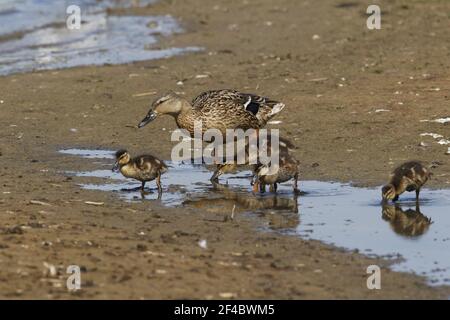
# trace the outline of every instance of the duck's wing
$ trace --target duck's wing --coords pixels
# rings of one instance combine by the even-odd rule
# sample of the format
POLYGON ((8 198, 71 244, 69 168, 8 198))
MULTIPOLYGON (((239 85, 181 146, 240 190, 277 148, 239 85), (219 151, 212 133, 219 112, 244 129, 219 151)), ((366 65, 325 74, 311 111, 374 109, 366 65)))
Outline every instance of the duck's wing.
POLYGON ((206 91, 195 98, 192 102, 193 108, 200 110, 203 112, 207 111, 209 112, 217 108, 226 108, 231 112, 235 112, 239 114, 242 110, 244 110, 257 119, 261 126, 265 125, 267 121, 281 111, 285 106, 283 103, 253 94, 244 93, 234 90, 224 89, 226 90, 220 90, 206 91))
POLYGON ((238 93, 239 98, 239 102, 245 109, 247 111, 253 114, 259 121, 261 126, 263 126, 273 117, 277 114, 282 111, 285 106, 283 103, 264 97, 252 94, 242 93, 238 93))

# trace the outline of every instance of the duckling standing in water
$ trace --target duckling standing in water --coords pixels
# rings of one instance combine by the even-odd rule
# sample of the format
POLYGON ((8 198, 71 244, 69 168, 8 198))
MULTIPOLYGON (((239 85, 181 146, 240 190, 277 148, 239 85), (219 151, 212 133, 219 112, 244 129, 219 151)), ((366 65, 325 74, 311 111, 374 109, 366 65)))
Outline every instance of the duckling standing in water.
POLYGON ((141 181, 141 192, 144 192, 145 184, 148 181, 156 180, 159 196, 162 192, 161 181, 161 175, 169 169, 164 162, 151 155, 143 155, 132 158, 126 150, 120 150, 116 152, 116 161, 112 170, 115 171, 120 170, 123 176, 141 181))
POLYGON ((253 191, 257 192, 259 188, 259 192, 265 192, 266 185, 270 185, 270 192, 277 192, 277 183, 282 183, 293 179, 293 190, 295 194, 299 194, 298 184, 299 168, 298 170, 299 162, 293 156, 288 153, 280 153, 279 166, 275 172, 271 172, 272 169, 265 165, 262 165, 257 168, 253 184, 253 191))
POLYGON ((226 134, 226 129, 234 129, 239 128, 245 130, 252 128, 257 129, 264 127, 268 121, 281 111, 285 106, 283 103, 252 94, 243 93, 233 90, 215 90, 204 92, 195 98, 190 102, 172 91, 153 102, 152 106, 145 118, 138 125, 139 129, 143 127, 160 115, 168 114, 174 117, 179 128, 186 129, 194 138, 194 123, 199 120, 202 124, 202 133, 209 129, 216 129, 221 131, 224 137, 226 134))
POLYGON ((419 196, 421 188, 428 180, 431 176, 431 172, 421 163, 417 161, 410 161, 401 165, 395 169, 391 175, 390 182, 382 188, 382 196, 384 204, 387 200, 397 201, 400 195, 406 191, 410 192, 412 191, 416 191, 416 202, 420 201, 419 200, 419 196))
MULTIPOLYGON (((250 170, 252 173, 252 179, 255 174, 256 170, 261 165, 255 164, 249 164, 251 158, 252 160, 257 155, 249 156, 249 143, 247 142, 245 146, 245 157, 246 163, 242 164, 237 164, 237 156, 235 156, 234 162, 228 162, 221 164, 216 165, 215 170, 210 180, 217 182, 219 177, 224 174, 236 173, 237 171, 250 170)), ((278 154, 287 154, 291 150, 296 149, 295 145, 287 139, 282 137, 278 137, 278 154)), ((267 148, 267 155, 270 156, 272 155, 272 143, 273 137, 271 133, 268 133, 267 138, 264 146, 262 141, 260 141, 259 136, 256 140, 257 148, 267 148)))

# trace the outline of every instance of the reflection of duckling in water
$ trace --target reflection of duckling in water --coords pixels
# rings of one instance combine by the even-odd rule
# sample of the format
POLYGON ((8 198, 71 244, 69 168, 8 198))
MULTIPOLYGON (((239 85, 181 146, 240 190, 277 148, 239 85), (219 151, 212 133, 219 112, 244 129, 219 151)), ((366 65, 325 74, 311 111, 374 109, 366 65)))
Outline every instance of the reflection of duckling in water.
MULTIPOLYGON (((227 185, 220 184, 213 181, 213 191, 216 191, 207 198, 193 199, 184 201, 183 205, 202 209, 212 213, 221 214, 231 212, 235 213, 253 211, 268 219, 268 224, 270 228, 277 229, 296 228, 300 223, 300 217, 298 213, 298 196, 294 194, 292 197, 287 197, 275 195, 268 195, 263 197, 259 197, 242 190, 232 188, 227 185)), ((228 220, 228 215, 225 219, 228 220)))
POLYGON ((280 154, 280 155, 278 168, 272 169, 267 166, 259 166, 256 171, 253 187, 254 192, 260 191, 265 193, 265 186, 269 184, 271 192, 277 192, 277 183, 282 183, 293 179, 293 190, 295 194, 299 194, 298 183, 299 170, 298 168, 299 164, 295 157, 289 154, 290 153, 280 154), (276 172, 272 172, 273 169, 276 172))
POLYGON ((272 229, 295 229, 300 223, 300 217, 298 207, 298 196, 296 193, 291 197, 286 197, 275 195, 269 195, 262 197, 258 197, 252 194, 236 191, 226 185, 222 185, 217 183, 213 183, 214 189, 218 191, 233 203, 244 209, 243 211, 253 210, 268 220, 268 226, 272 229))
POLYGON ((143 155, 132 158, 129 153, 125 150, 120 150, 116 152, 116 161, 112 170, 114 171, 119 170, 126 177, 135 179, 141 181, 142 184, 140 188, 142 193, 144 191, 145 183, 156 179, 156 183, 158 188, 158 193, 161 194, 162 190, 160 179, 162 174, 166 172, 168 169, 164 162, 150 155, 143 155))
POLYGON ((273 195, 274 196, 257 197, 241 190, 239 191, 234 190, 228 186, 213 182, 214 190, 220 192, 220 195, 224 195, 226 199, 231 200, 247 209, 256 210, 264 210, 268 209, 277 210, 284 210, 292 212, 298 213, 298 204, 296 195, 292 198, 284 197, 273 195))
POLYGON ((389 201, 387 200, 397 201, 400 195, 406 191, 410 192, 412 191, 416 191, 416 201, 419 201, 419 194, 422 186, 427 182, 431 175, 431 172, 421 163, 417 161, 411 161, 403 164, 396 168, 391 175, 390 182, 382 188, 382 197, 384 202, 389 201))
POLYGON ((382 216, 383 220, 389 221, 392 229, 398 234, 411 237, 419 236, 424 234, 428 230, 430 225, 433 223, 430 218, 427 217, 421 213, 418 204, 416 206, 416 210, 410 209, 404 211, 400 206, 396 205, 384 205, 382 211, 382 216))

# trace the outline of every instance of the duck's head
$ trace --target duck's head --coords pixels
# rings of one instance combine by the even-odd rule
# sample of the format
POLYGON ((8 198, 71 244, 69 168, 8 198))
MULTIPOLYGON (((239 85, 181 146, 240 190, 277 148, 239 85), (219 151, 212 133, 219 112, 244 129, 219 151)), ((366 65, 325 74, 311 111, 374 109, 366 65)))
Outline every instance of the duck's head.
POLYGON ((120 167, 125 165, 129 163, 131 159, 131 157, 127 150, 122 150, 124 149, 117 151, 115 155, 116 159, 116 161, 113 166, 112 171, 117 171, 120 167))
POLYGON ((157 118, 159 115, 168 114, 174 116, 178 115, 181 111, 183 107, 183 101, 175 92, 170 92, 155 100, 152 104, 147 114, 143 120, 138 124, 138 128, 142 128, 150 122, 157 118))
POLYGON ((394 199, 396 196, 396 192, 395 188, 393 184, 389 184, 382 187, 382 196, 383 202, 394 199))

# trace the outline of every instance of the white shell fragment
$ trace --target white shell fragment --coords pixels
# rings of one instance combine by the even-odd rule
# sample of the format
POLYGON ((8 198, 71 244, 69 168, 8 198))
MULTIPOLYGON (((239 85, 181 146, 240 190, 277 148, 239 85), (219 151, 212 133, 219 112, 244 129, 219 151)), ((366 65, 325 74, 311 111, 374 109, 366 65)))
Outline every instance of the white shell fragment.
POLYGON ((199 247, 203 249, 207 249, 207 240, 203 239, 201 240, 199 240, 198 243, 199 247))

